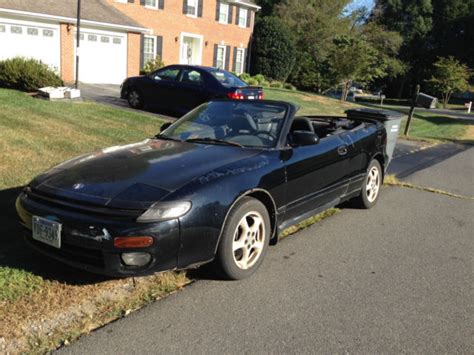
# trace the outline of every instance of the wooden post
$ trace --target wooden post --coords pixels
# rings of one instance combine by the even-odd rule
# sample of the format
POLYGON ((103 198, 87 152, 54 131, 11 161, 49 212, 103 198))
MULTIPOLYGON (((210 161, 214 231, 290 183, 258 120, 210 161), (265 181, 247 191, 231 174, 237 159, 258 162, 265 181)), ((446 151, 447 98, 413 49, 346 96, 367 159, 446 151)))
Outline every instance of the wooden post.
POLYGON ((408 136, 412 119, 413 117, 416 105, 417 98, 420 92, 420 85, 417 85, 416 87, 415 94, 412 101, 412 105, 410 109, 407 121, 405 128, 404 135, 407 136, 408 136))

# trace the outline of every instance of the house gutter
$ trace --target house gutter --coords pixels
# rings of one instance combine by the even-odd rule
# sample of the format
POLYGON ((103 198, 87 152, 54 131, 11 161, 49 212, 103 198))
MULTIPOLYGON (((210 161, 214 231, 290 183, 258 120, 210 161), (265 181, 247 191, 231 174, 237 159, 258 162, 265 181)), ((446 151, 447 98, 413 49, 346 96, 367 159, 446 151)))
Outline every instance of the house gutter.
MULTIPOLYGON (((62 16, 50 15, 42 13, 38 13, 22 11, 2 8, 0 8, 0 13, 12 14, 21 17, 33 19, 40 19, 58 22, 63 22, 67 23, 76 24, 77 22, 77 18, 66 17, 62 16)), ((132 26, 107 23, 89 20, 81 19, 81 24, 89 25, 101 28, 112 29, 117 29, 125 31, 132 32, 148 33, 151 31, 145 28, 132 26)))

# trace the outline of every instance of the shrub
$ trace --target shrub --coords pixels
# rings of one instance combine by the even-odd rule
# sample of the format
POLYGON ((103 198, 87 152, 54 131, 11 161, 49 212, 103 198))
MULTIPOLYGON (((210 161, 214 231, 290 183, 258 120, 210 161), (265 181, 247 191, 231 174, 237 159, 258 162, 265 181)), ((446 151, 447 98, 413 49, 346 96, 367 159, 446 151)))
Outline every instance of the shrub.
POLYGON ((153 72, 165 66, 165 65, 160 56, 155 57, 157 58, 151 60, 146 63, 144 67, 141 71, 140 73, 143 74, 148 74, 153 72))
POLYGON ((242 80, 246 82, 251 78, 251 75, 247 73, 243 72, 245 73, 240 74, 239 77, 242 80))
POLYGON ((62 86, 63 82, 57 74, 47 65, 35 59, 29 59, 21 57, 14 58, 0 61, 0 86, 2 87, 20 90, 29 92, 36 91, 40 88, 50 86, 62 86))
POLYGON ((255 86, 259 85, 258 81, 255 79, 251 77, 251 79, 250 77, 247 81, 246 79, 246 83, 250 86, 255 86))
POLYGON ((258 74, 252 77, 260 84, 263 82, 267 81, 266 80, 265 76, 261 74, 258 74))
POLYGON ((257 21, 255 25, 254 38, 252 45, 251 68, 251 74, 261 73, 266 77, 281 81, 285 81, 288 77, 295 63, 295 53, 292 34, 280 19, 276 17, 263 17, 257 21))
POLYGON ((283 83, 279 81, 272 81, 269 86, 273 88, 283 88, 283 83))
POLYGON ((296 91, 296 87, 293 85, 289 83, 285 83, 283 87, 288 90, 296 91))

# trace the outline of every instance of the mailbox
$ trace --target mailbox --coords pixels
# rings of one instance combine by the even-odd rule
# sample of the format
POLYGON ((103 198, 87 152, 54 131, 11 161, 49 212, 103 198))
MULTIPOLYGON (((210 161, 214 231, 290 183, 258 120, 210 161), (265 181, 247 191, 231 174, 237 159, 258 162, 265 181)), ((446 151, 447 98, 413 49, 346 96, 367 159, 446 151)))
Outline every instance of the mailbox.
POLYGON ((423 93, 419 93, 416 100, 416 106, 422 107, 428 109, 432 109, 437 107, 438 99, 429 95, 423 93))

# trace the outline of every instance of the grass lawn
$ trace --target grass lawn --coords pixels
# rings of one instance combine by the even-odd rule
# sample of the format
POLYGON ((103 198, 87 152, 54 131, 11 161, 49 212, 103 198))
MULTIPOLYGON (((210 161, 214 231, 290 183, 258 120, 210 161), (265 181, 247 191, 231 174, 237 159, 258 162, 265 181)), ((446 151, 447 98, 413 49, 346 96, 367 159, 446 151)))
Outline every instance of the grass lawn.
MULTIPOLYGON (((73 269, 38 255, 24 245, 14 206, 15 200, 22 187, 37 174, 58 163, 74 156, 112 145, 140 141, 157 133, 163 121, 158 117, 88 102, 50 102, 32 98, 23 93, 11 90, 0 89, 0 206, 0 320, 0 352, 2 352, 2 341, 20 344, 10 352, 19 352, 25 350, 54 348, 61 339, 74 337, 159 297, 181 287, 188 282, 185 273, 167 273, 140 279, 109 280, 73 269), (60 330, 52 326, 48 329, 46 320, 56 317, 67 309, 77 306, 79 302, 89 302, 86 314, 79 313, 80 323, 74 318, 60 330), (45 338, 44 333, 52 334, 45 338)), ((290 101, 300 105, 302 114, 340 115, 346 110, 358 105, 307 93, 275 89, 265 89, 267 99, 290 101)), ((427 137, 456 137, 466 132, 466 125, 442 118, 416 117, 411 135, 427 137)), ((319 220, 315 218, 299 227, 319 220)), ((323 216, 332 215, 333 209, 323 216)))

